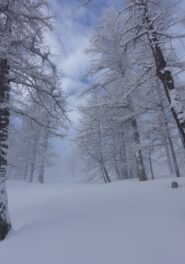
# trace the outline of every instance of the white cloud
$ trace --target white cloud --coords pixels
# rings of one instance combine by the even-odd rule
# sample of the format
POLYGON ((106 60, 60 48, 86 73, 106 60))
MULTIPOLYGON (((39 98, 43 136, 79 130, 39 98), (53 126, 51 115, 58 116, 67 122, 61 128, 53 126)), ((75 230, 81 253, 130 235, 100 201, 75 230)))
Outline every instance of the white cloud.
MULTIPOLYGON (((76 86, 80 87, 80 82, 82 87, 84 87, 84 76, 87 72, 89 65, 90 59, 90 55, 85 54, 87 49, 88 49, 91 36, 91 28, 83 22, 83 17, 87 15, 87 9, 83 8, 76 8, 72 4, 73 1, 68 1, 67 3, 64 1, 61 2, 56 0, 52 2, 53 9, 56 17, 55 22, 54 32, 49 34, 49 40, 52 50, 55 55, 55 59, 58 66, 59 73, 62 81, 64 90, 70 93, 76 89, 76 86)), ((81 91, 78 88, 76 92, 81 91)))
MULTIPOLYGON (((83 102, 83 98, 78 99, 78 96, 82 90, 84 90, 87 84, 84 82, 83 77, 87 72, 90 61, 90 55, 87 55, 85 52, 89 47, 93 24, 97 23, 100 15, 100 9, 105 2, 109 3, 111 0, 96 0, 94 9, 80 7, 79 1, 71 0, 66 1, 54 0, 50 0, 53 9, 55 14, 55 25, 54 32, 49 34, 49 41, 53 51, 55 54, 55 58, 61 77, 63 88, 67 94, 73 94, 68 99, 68 107, 70 111, 69 115, 72 121, 72 125, 68 136, 62 143, 56 142, 55 147, 56 150, 59 155, 59 161, 54 168, 51 168, 48 172, 50 175, 55 174, 57 178, 61 176, 63 178, 72 176, 71 167, 70 165, 71 161, 75 164, 74 160, 76 156, 74 153, 73 145, 71 142, 74 137, 75 131, 79 121, 78 105, 83 102)), ((78 164, 75 165, 75 169, 78 170, 78 165, 80 162, 77 158, 76 160, 78 164)))

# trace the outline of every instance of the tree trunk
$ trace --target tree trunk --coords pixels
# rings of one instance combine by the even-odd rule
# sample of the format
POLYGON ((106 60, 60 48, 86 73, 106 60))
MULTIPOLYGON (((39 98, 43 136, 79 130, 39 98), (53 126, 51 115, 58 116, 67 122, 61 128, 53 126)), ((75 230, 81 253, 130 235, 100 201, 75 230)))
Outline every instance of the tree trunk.
POLYGON ((157 76, 161 81, 163 85, 165 93, 170 104, 172 113, 177 125, 179 132, 181 136, 182 142, 185 149, 185 114, 183 110, 183 105, 177 91, 175 87, 174 80, 171 72, 167 67, 167 63, 165 59, 159 43, 158 35, 149 16, 148 3, 146 2, 141 1, 141 7, 143 11, 143 21, 148 31, 147 30, 148 38, 152 52, 154 57, 156 68, 156 74, 157 76))
POLYGON ((152 158, 151 149, 149 152, 149 163, 151 174, 151 179, 154 180, 154 173, 152 163, 152 158))
POLYGON ((34 182, 33 181, 34 176, 35 164, 35 158, 34 158, 31 163, 31 167, 30 165, 31 168, 30 169, 29 182, 30 183, 34 182))
POLYGON ((164 135, 161 137, 164 139, 162 139, 166 154, 167 160, 168 165, 170 173, 171 174, 173 175, 174 174, 174 170, 170 154, 168 144, 168 138, 164 135))
MULTIPOLYGON (((114 146, 117 146, 116 138, 115 137, 116 130, 115 127, 112 133, 113 133, 113 153, 114 167, 118 180, 121 180, 120 170, 119 170, 117 154, 117 148, 114 146)), ((114 128, 114 125, 113 126, 114 128)))
POLYGON ((154 173, 152 161, 152 149, 150 135, 149 136, 149 141, 148 139, 149 145, 148 143, 149 147, 149 154, 148 152, 149 160, 149 164, 151 175, 151 180, 154 180, 154 173))
POLYGON ((137 121, 134 115, 134 112, 132 102, 132 100, 129 96, 127 99, 129 103, 130 111, 131 115, 132 113, 132 118, 131 116, 130 120, 133 133, 133 138, 135 150, 135 155, 137 166, 138 173, 138 177, 140 181, 146 181, 147 179, 147 177, 144 164, 143 159, 141 148, 140 139, 138 128, 137 121))
POLYGON ((119 133, 119 137, 120 143, 119 145, 115 138, 116 130, 114 129, 113 139, 114 145, 114 146, 121 145, 119 146, 119 150, 118 152, 117 147, 114 151, 113 149, 114 153, 113 152, 114 165, 115 171, 119 180, 128 179, 128 173, 126 152, 125 139, 124 133, 119 133))
POLYGON ((7 158, 6 158, 8 146, 7 143, 8 136, 9 118, 9 109, 7 103, 8 105, 9 97, 9 90, 10 88, 8 78, 8 74, 9 68, 7 62, 7 60, 1 58, 0 63, 0 240, 3 240, 10 229, 11 227, 9 215, 8 210, 8 201, 6 189, 6 180, 7 162, 7 158))
MULTIPOLYGON (((168 125, 167 120, 164 120, 164 124, 167 135, 166 142, 167 140, 166 145, 166 151, 170 173, 172 174, 176 173, 175 174, 176 177, 180 177, 180 172, 177 161, 175 152, 173 144, 170 133, 168 125), (171 154, 170 156, 169 149, 170 147, 170 150, 171 154), (168 147, 168 142, 169 144, 169 148, 168 147), (172 161, 171 159, 172 157, 172 161), (173 165, 172 163, 173 161, 173 165)), ((164 109, 161 110, 164 111, 164 109)), ((164 112, 163 114, 165 114, 164 112)))
POLYGON ((100 163, 100 165, 102 174, 104 182, 107 183, 107 180, 105 176, 104 171, 101 165, 100 163))
POLYGON ((121 148, 121 164, 122 178, 124 179, 128 179, 128 175, 127 160, 126 149, 125 140, 125 136, 123 131, 121 134, 122 147, 121 148))
MULTIPOLYGON (((103 149, 102 144, 102 135, 101 122, 99 118, 99 113, 96 108, 97 125, 98 131, 98 138, 100 150, 99 156, 100 154, 99 160, 103 176, 106 183, 110 183, 111 181, 107 170, 105 165, 103 152, 102 149, 103 149)), ((97 95, 95 93, 96 103, 98 103, 97 99, 97 95)))
POLYGON ((161 108, 161 126, 164 127, 165 131, 165 143, 166 151, 170 173, 171 171, 174 175, 174 171, 176 176, 176 177, 180 177, 180 171, 178 165, 174 148, 170 133, 170 132, 166 115, 164 107, 162 98, 160 92, 160 86, 158 86, 158 95, 161 108), (170 155, 169 150, 170 147, 171 156, 170 155), (169 148, 168 147, 168 141, 169 143, 169 148), (173 161, 173 164, 172 166, 172 162, 173 161), (171 161, 171 159, 172 157, 172 161, 171 161))
POLYGON ((105 183, 110 183, 111 181, 107 170, 104 164, 101 164, 101 165, 103 176, 105 183))
POLYGON ((25 181, 27 180, 27 176, 28 168, 28 164, 26 164, 24 171, 23 177, 25 181))
POLYGON ((33 143, 33 150, 31 164, 29 179, 29 183, 32 183, 33 182, 35 167, 36 152, 38 137, 38 135, 34 138, 33 143))
POLYGON ((46 162, 46 157, 48 145, 48 131, 43 131, 45 132, 44 143, 43 148, 43 152, 41 160, 41 162, 40 166, 38 179, 40 183, 44 183, 45 166, 46 162))
POLYGON ((145 168, 144 166, 142 154, 140 144, 140 139, 138 129, 137 122, 135 118, 133 118, 131 119, 131 123, 133 130, 133 138, 135 145, 136 151, 135 149, 135 154, 137 165, 138 173, 138 177, 140 181, 144 181, 148 179, 147 178, 145 168))
POLYGON ((45 161, 44 158, 41 162, 40 169, 39 167, 39 172, 38 179, 41 184, 45 183, 44 182, 45 167, 45 161))
POLYGON ((113 158, 114 158, 114 168, 117 175, 118 180, 121 180, 122 178, 120 174, 120 172, 117 164, 117 160, 115 156, 115 154, 113 158))
POLYGON ((175 152, 173 144, 171 137, 168 137, 169 142, 171 151, 172 158, 174 166, 175 173, 176 177, 180 177, 181 176, 180 173, 177 161, 175 152))

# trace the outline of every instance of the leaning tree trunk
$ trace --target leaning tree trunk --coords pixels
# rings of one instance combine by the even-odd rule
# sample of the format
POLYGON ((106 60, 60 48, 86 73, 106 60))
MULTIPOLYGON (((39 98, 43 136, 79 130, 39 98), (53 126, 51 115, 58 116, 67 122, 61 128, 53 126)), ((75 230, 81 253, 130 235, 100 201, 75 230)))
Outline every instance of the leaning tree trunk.
POLYGON ((103 168, 106 178, 107 182, 110 183, 111 182, 110 178, 108 174, 108 172, 105 166, 103 164, 103 168))
POLYGON ((101 163, 101 168, 103 176, 105 183, 110 183, 111 181, 107 170, 104 164, 103 163, 102 161, 101 163))
POLYGON ((151 179, 154 180, 154 174, 152 162, 152 153, 150 148, 149 151, 149 163, 151 175, 151 179))
POLYGON ((9 110, 8 106, 9 96, 9 92, 10 86, 9 88, 8 74, 9 68, 7 62, 7 60, 1 58, 0 63, 0 240, 3 240, 10 229, 11 228, 8 210, 8 204, 6 188, 6 180, 7 162, 7 158, 6 158, 8 146, 7 141, 8 137, 9 117, 9 110))
POLYGON ((146 2, 141 1, 141 8, 143 11, 143 21, 145 26, 147 30, 148 39, 150 44, 151 49, 153 53, 154 58, 156 67, 156 74, 163 84, 164 90, 170 104, 172 113, 175 120, 181 136, 181 138, 185 149, 185 114, 183 110, 183 106, 174 83, 174 80, 171 72, 167 67, 167 63, 166 61, 159 43, 158 35, 153 25, 153 23, 150 17, 148 7, 148 3, 146 2))
POLYGON ((100 163, 100 166, 102 174, 103 179, 106 184, 107 182, 107 180, 105 176, 104 171, 100 163))

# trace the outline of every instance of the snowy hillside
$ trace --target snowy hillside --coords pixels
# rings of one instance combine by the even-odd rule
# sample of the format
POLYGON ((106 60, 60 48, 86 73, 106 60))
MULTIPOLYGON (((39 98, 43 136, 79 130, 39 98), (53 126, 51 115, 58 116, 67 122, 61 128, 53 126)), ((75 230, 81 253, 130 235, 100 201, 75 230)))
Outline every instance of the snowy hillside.
POLYGON ((14 230, 3 242, 0 242, 0 249, 1 263, 6 264, 127 264, 185 264, 185 252, 184 248, 185 242, 185 183, 184 179, 179 180, 180 185, 180 189, 171 189, 170 186, 171 179, 146 182, 126 181, 104 185, 87 185, 65 186, 61 184, 48 184, 42 185, 10 182, 8 187, 9 193, 9 200, 11 216, 14 230))

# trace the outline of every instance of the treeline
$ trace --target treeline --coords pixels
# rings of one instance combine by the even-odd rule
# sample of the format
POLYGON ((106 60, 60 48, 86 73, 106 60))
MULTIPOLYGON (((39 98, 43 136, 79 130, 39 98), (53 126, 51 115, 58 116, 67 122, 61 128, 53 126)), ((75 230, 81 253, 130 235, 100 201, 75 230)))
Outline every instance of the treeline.
POLYGON ((137 177, 142 181, 156 178, 160 174, 158 162, 165 173, 179 177, 184 169, 183 165, 185 156, 184 148, 185 136, 185 115, 183 107, 185 97, 183 75, 184 77, 184 63, 182 55, 184 34, 176 34, 177 28, 183 28, 183 17, 176 15, 180 9, 180 4, 169 0, 129 0, 124 2, 123 8, 119 10, 111 8, 105 11, 100 24, 96 29, 92 38, 90 51, 94 57, 89 75, 89 79, 92 85, 85 93, 88 101, 80 110, 82 114, 81 123, 78 130, 77 142, 80 154, 86 163, 87 181, 97 181, 101 179, 107 182, 137 177), (180 57, 177 47, 181 50, 180 57))

